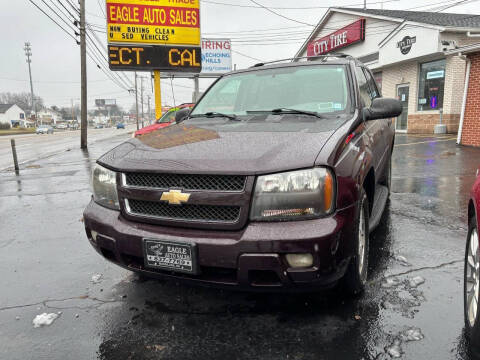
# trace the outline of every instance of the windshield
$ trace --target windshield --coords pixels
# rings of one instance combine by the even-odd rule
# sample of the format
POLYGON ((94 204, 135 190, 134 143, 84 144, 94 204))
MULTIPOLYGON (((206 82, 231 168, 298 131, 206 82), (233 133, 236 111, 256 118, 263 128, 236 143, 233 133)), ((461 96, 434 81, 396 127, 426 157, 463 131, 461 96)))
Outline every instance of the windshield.
POLYGON ((175 115, 178 110, 177 108, 173 109, 172 109, 163 114, 163 115, 157 122, 158 124, 165 123, 169 123, 175 121, 175 115))
POLYGON ((320 113, 344 112, 349 102, 347 79, 345 67, 341 65, 319 65, 317 66, 300 66, 270 69, 230 75, 223 77, 207 92, 191 114, 192 116, 215 112, 237 116, 246 115, 253 111, 269 111, 283 108, 320 113))

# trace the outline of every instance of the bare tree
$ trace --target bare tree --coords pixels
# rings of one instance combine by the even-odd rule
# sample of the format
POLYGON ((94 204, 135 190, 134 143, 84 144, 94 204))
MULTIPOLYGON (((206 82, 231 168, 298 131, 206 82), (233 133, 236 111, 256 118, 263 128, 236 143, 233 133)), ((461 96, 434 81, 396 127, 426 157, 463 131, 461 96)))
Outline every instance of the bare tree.
MULTIPOLYGON (((16 93, 4 92, 6 93, 0 93, 0 103, 5 104, 15 104, 28 113, 31 109, 31 96, 28 92, 16 93)), ((43 99, 39 97, 35 97, 35 105, 36 111, 40 111, 44 106, 43 99)))

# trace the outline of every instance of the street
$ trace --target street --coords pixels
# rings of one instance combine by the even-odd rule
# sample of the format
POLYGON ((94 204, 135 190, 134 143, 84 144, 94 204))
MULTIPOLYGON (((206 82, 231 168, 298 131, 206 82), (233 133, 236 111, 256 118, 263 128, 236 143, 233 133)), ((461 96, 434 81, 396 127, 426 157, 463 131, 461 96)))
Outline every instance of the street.
MULTIPOLYGON (((0 171, 0 208, 2 231, 0 238, 0 359, 227 359, 391 359, 473 359, 463 336, 463 256, 467 229, 466 218, 468 195, 480 162, 480 149, 456 146, 454 136, 417 136, 397 134, 393 160, 393 186, 391 198, 378 229, 370 237, 369 277, 366 292, 357 299, 344 298, 335 290, 317 294, 290 295, 245 293, 215 290, 141 278, 107 262, 92 249, 85 235, 82 213, 90 198, 90 173, 95 160, 105 152, 128 138, 128 130, 105 129, 91 131, 89 151, 78 150, 78 132, 39 136, 17 137, 17 151, 22 164, 19 177, 10 168, 0 171), (49 326, 34 328, 32 320, 41 313, 55 313, 60 316, 49 326)), ((0 169, 12 166, 8 138, 0 138, 0 169)))
MULTIPOLYGON (((43 135, 30 134, 26 135, 0 136, 0 170, 13 166, 13 162, 11 148, 10 139, 15 139, 19 163, 22 163, 32 158, 36 158, 47 155, 52 155, 68 149, 72 149, 79 146, 80 140, 80 131, 57 131, 53 134, 43 135)), ((135 127, 131 125, 124 129, 109 128, 101 129, 89 129, 90 141, 96 141, 102 139, 108 138, 116 134, 124 134, 133 131, 135 127)))

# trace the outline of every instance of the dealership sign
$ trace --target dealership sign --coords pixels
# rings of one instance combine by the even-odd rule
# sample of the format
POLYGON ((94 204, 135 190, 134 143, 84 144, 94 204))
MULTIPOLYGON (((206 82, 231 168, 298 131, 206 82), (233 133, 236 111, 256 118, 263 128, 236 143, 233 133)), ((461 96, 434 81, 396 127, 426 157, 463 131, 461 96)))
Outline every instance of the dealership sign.
POLYGON ((109 64, 111 70, 129 70, 133 71, 142 70, 146 71, 155 70, 163 71, 200 72, 201 68, 200 23, 200 0, 106 0, 107 20, 107 38, 109 45, 109 64))
POLYGON ((200 45, 200 21, 199 0, 185 0, 181 1, 159 0, 106 0, 107 12, 107 38, 109 43, 116 42, 124 42, 148 44, 153 44, 200 45))
POLYGON ((201 48, 181 46, 152 46, 130 45, 108 45, 110 69, 119 71, 126 70, 131 70, 135 71, 140 70, 149 71, 153 69, 160 69, 163 71, 199 73, 202 67, 201 48))
POLYGON ((202 39, 202 51, 201 55, 202 61, 202 73, 211 74, 215 74, 224 73, 232 71, 232 65, 231 42, 229 39, 202 39))
POLYGON ((307 57, 323 55, 351 45, 365 40, 365 19, 361 19, 340 29, 326 36, 312 41, 308 44, 307 53, 307 57))

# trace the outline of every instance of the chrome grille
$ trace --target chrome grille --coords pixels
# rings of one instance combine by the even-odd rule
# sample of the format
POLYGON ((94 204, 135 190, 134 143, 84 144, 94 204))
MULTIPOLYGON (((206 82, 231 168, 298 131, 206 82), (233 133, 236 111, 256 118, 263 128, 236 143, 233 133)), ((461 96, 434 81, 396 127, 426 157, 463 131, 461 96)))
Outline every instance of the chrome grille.
POLYGON ((162 220, 198 221, 229 223, 235 223, 239 220, 240 214, 240 206, 204 205, 186 204, 179 206, 173 206, 163 202, 155 202, 130 199, 126 201, 127 212, 134 215, 162 220))
POLYGON ((124 185, 129 187, 144 188, 173 189, 195 190, 218 191, 240 192, 245 189, 246 176, 226 175, 196 175, 174 174, 161 174, 139 173, 126 173, 124 176, 124 185))

